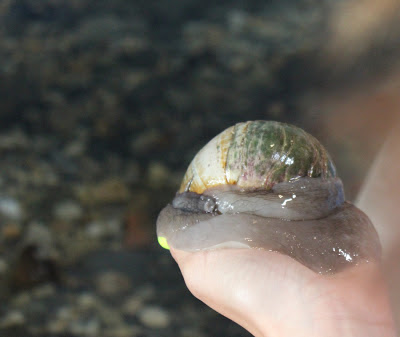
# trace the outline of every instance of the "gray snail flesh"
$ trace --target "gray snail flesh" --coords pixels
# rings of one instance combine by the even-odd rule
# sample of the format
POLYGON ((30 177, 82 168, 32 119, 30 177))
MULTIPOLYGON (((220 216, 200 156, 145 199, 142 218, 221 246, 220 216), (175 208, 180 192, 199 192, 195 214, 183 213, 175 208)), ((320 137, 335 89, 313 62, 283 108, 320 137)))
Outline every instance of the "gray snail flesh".
POLYGON ((351 203, 345 201, 342 183, 326 150, 315 138, 299 128, 286 124, 268 121, 253 121, 237 124, 224 131, 213 139, 195 156, 186 173, 180 188, 173 201, 162 210, 157 221, 157 235, 162 246, 188 251, 196 251, 221 248, 252 248, 279 252, 288 255, 318 273, 335 273, 350 265, 380 259, 381 249, 377 234, 368 217, 351 203))

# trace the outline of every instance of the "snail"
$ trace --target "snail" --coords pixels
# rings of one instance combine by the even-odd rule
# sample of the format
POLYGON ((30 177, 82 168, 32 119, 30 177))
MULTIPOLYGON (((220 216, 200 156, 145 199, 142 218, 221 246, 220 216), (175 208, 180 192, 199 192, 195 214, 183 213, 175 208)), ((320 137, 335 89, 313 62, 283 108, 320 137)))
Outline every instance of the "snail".
POLYGON ((342 182, 336 173, 336 168, 327 151, 318 140, 298 127, 273 121, 250 121, 232 126, 215 137, 198 152, 188 167, 179 190, 172 202, 161 211, 157 220, 157 234, 160 245, 168 249, 170 245, 179 250, 196 251, 208 249, 239 248, 263 249, 288 255, 317 273, 335 273, 351 265, 380 259, 381 249, 377 233, 367 215, 345 199, 342 182))

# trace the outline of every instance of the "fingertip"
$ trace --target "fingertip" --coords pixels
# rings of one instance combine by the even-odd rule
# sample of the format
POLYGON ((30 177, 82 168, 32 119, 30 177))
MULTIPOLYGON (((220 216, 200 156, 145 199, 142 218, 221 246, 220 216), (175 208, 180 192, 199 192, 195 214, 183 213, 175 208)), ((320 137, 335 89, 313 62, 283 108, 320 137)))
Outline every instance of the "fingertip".
MULTIPOLYGON (((202 261, 204 259, 204 255, 208 252, 189 252, 176 249, 171 246, 170 250, 173 257, 177 263, 180 269, 186 284, 188 288, 192 293, 196 297, 204 301, 202 298, 202 290, 207 293, 207 286, 208 282, 204 282, 204 275, 209 274, 209 272, 202 261), (203 280, 199 280, 202 276, 203 280)), ((209 278, 212 278, 212 275, 208 275, 209 278)))
POLYGON ((197 298, 215 310, 239 324, 251 332, 256 332, 255 328, 250 321, 242 311, 248 312, 243 305, 239 305, 235 299, 240 287, 235 281, 236 277, 236 269, 230 261, 236 258, 231 254, 235 254, 234 250, 208 250, 197 252, 188 252, 175 249, 172 246, 170 250, 173 257, 179 266, 186 284, 190 292, 197 298))

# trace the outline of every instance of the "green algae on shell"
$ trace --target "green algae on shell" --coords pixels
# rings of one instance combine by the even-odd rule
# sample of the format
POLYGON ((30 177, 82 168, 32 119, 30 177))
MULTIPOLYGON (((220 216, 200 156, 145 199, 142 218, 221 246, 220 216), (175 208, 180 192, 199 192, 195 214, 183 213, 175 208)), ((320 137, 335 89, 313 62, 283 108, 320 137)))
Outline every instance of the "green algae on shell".
POLYGON ((195 192, 199 194, 212 187, 223 185, 235 185, 239 187, 270 190, 276 183, 285 182, 302 177, 319 178, 331 178, 336 176, 335 167, 326 150, 317 139, 301 129, 292 125, 271 121, 250 121, 243 123, 239 123, 227 129, 215 137, 199 151, 189 166, 181 185, 179 192, 195 192))

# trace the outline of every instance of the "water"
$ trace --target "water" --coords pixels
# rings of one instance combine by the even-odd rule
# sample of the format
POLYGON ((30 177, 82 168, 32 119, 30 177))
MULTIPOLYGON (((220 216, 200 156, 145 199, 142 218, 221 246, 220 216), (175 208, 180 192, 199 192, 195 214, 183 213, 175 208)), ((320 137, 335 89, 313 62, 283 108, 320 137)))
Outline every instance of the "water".
MULTIPOLYGON (((58 1, 10 0, 0 4, 0 107, 1 199, 4 205, 0 209, 0 295, 3 300, 0 309, 0 334, 10 336, 114 335, 117 330, 121 336, 245 336, 245 330, 213 312, 190 296, 173 260, 156 242, 155 225, 159 211, 173 198, 191 158, 208 140, 229 126, 246 120, 265 119, 296 124, 320 139, 332 155, 345 186, 347 199, 354 200, 370 165, 395 117, 397 94, 398 25, 391 13, 397 13, 395 1, 376 11, 379 24, 367 20, 360 23, 370 35, 355 30, 333 1, 258 1, 208 2, 193 0, 170 2, 128 1, 58 1), (170 318, 161 330, 143 323, 139 318, 150 305, 170 318), (99 286, 101 275, 110 270, 117 273, 116 297, 107 297, 99 286), (131 285, 118 292, 119 287, 127 278, 131 285), (39 227, 46 232, 44 241, 35 229, 39 227), (124 262, 109 263, 117 254, 124 262), (136 308, 125 309, 129 303, 138 303, 136 308), (383 51, 381 55, 374 51, 374 46, 383 51), (352 34, 343 34, 343 26, 352 34)), ((361 13, 365 9, 352 6, 353 13, 361 13)))

